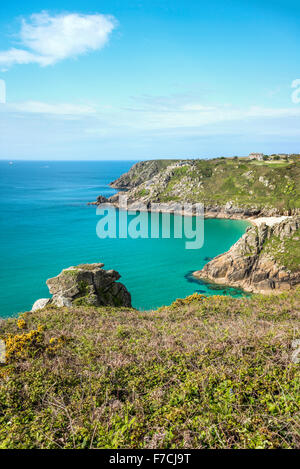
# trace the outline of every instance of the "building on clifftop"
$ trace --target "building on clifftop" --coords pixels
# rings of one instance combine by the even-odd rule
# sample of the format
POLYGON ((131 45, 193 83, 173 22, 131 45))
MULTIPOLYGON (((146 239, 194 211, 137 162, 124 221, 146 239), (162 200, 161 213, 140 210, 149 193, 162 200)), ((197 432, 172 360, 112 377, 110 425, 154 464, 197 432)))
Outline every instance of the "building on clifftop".
POLYGON ((250 153, 249 156, 250 159, 255 159, 261 161, 263 161, 264 157, 264 154, 262 153, 250 153))

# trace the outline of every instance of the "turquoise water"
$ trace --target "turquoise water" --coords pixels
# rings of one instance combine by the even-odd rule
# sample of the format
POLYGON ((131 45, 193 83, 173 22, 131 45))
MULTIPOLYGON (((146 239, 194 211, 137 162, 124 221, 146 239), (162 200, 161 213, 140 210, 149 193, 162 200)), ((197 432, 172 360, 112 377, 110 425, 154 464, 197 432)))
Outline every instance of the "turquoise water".
POLYGON ((1 242, 0 247, 1 261, 0 278, 1 292, 0 317, 6 317, 30 309, 36 299, 50 296, 45 283, 47 278, 57 275, 63 268, 81 263, 104 262, 105 268, 118 270, 122 276, 121 280, 132 294, 133 305, 137 308, 149 309, 170 303, 179 297, 184 297, 196 291, 210 295, 223 293, 240 296, 242 292, 236 290, 210 286, 192 279, 191 272, 198 270, 211 258, 227 250, 245 231, 247 223, 243 221, 221 220, 205 220, 205 240, 203 248, 199 250, 185 250, 185 239, 99 239, 96 234, 96 226, 99 219, 94 206, 87 206, 86 202, 95 200, 98 194, 109 196, 116 192, 107 185, 130 168, 134 162, 15 162, 10 166, 7 161, 1 161, 0 167, 1 242))

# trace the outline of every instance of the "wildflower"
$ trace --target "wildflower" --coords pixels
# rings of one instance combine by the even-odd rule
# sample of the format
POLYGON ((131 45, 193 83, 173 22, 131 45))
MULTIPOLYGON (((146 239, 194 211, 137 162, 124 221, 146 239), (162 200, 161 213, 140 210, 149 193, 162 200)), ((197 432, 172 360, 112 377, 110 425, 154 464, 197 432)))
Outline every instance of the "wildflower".
POLYGON ((24 329, 26 327, 26 323, 24 319, 20 318, 19 320, 18 318, 17 325, 19 329, 24 329))

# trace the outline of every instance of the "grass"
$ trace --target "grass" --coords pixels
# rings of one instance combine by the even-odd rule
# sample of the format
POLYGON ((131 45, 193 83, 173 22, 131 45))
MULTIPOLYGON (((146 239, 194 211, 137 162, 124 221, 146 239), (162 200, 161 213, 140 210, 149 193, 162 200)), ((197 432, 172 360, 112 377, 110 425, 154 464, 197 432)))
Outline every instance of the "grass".
MULTIPOLYGON (((187 161, 190 166, 184 166, 174 169, 168 182, 155 184, 149 190, 145 190, 145 177, 141 178, 141 183, 136 189, 135 195, 137 199, 142 195, 155 202, 159 201, 163 202, 180 200, 188 202, 203 202, 208 206, 212 204, 224 205, 229 201, 246 208, 253 207, 259 209, 270 208, 276 208, 279 213, 287 213, 300 208, 300 159, 293 159, 289 162, 282 161, 268 162, 251 161, 244 159, 220 159, 187 161)), ((158 169, 163 176, 167 163, 163 165, 158 165, 158 169)), ((139 173, 139 168, 135 168, 135 172, 139 173)), ((174 161, 169 161, 169 165, 174 164, 174 161)), ((154 162, 146 162, 149 166, 154 162)), ((145 165, 141 170, 145 171, 145 165)))
POLYGON ((141 197, 147 196, 150 192, 150 191, 146 189, 142 189, 139 193, 138 196, 141 197))
POLYGON ((293 233, 292 237, 286 237, 281 241, 279 237, 273 236, 265 242, 264 248, 264 252, 269 254, 276 260, 278 264, 288 269, 292 272, 296 272, 299 270, 300 262, 300 228, 293 233))
POLYGON ((265 160, 267 161, 253 161, 252 164, 254 165, 261 166, 272 165, 272 167, 286 167, 293 163, 288 161, 283 161, 269 160, 271 161, 265 160))
POLYGON ((0 337, 7 342, 7 363, 0 368, 0 448, 269 448, 300 448, 299 428, 300 392, 299 366, 292 362, 292 341, 300 337, 299 324, 300 289, 274 296, 254 295, 250 298, 206 297, 196 294, 153 312, 142 312, 131 309, 83 307, 62 308, 48 307, 40 311, 21 314, 20 318, 3 321, 0 325, 0 337))

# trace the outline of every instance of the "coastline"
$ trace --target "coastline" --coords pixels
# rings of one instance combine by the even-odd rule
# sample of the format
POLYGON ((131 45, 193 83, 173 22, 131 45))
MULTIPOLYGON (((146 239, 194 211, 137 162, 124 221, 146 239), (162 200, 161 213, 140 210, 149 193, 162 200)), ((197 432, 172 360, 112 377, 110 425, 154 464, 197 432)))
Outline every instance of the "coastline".
MULTIPOLYGON (((293 219, 293 216, 289 215, 267 216, 260 216, 262 217, 256 215, 250 216, 241 212, 237 213, 230 213, 223 211, 204 211, 203 219, 226 219, 246 221, 255 226, 259 226, 264 223, 268 226, 273 226, 285 220, 293 219)), ((172 206, 173 205, 178 203, 163 203, 164 206, 169 205, 171 206, 168 208, 156 210, 155 208, 150 207, 146 209, 140 207, 138 201, 134 202, 126 208, 119 206, 118 202, 112 202, 108 199, 104 204, 111 205, 120 210, 132 211, 151 212, 156 212, 174 214, 182 214, 182 212, 176 212, 172 206)), ((201 216, 194 213, 185 212, 183 216, 190 216, 194 217, 201 216)), ((86 205, 101 205, 97 202, 90 202, 86 205)), ((143 205, 145 204, 141 202, 143 205)))
MULTIPOLYGON (((210 261, 199 271, 192 272, 195 279, 199 279, 208 284, 222 285, 243 290, 245 293, 276 294, 290 289, 294 287, 293 282, 298 283, 297 274, 294 276, 277 265, 274 259, 267 262, 263 255, 261 256, 262 247, 255 246, 255 257, 248 254, 249 258, 245 260, 245 254, 239 253, 239 256, 233 258, 231 257, 237 246, 244 244, 248 242, 247 237, 253 236, 253 232, 258 233, 268 231, 270 237, 275 230, 282 225, 296 221, 296 217, 288 215, 270 216, 249 216, 249 212, 234 206, 234 212, 230 212, 229 206, 227 210, 213 211, 209 210, 204 212, 204 219, 227 219, 245 221, 250 224, 243 235, 225 252, 215 257, 210 261), (228 275, 228 271, 233 263, 240 264, 244 264, 242 270, 241 278, 235 278, 235 273, 228 275), (210 267, 215 264, 221 263, 225 261, 221 268, 227 268, 226 275, 220 275, 213 270, 210 272, 210 267), (252 281, 250 277, 256 274, 264 279, 259 279, 256 286, 252 281), (248 260, 252 257, 255 258, 249 270, 248 260), (262 273, 260 263, 265 264, 265 275, 262 273)), ((134 201, 126 207, 121 208, 128 211, 159 212, 176 214, 174 209, 179 203, 171 202, 162 204, 164 208, 158 207, 152 207, 149 203, 146 210, 144 201, 134 201)), ((119 194, 116 194, 110 204, 119 209, 120 208, 116 198, 119 194)), ((201 216, 189 212, 183 216, 201 216)), ((181 212, 177 207, 177 214, 183 214, 181 212)))
POLYGON ((223 284, 242 289, 250 293, 261 293, 265 294, 276 293, 293 289, 300 283, 299 263, 296 255, 293 250, 299 248, 299 241, 300 217, 264 217, 252 219, 252 227, 248 228, 242 237, 226 252, 217 256, 209 262, 200 270, 193 273, 195 277, 204 281, 212 281, 217 284, 223 284))
POLYGON ((300 282, 299 261, 297 254, 297 241, 300 237, 299 231, 300 209, 296 203, 298 166, 296 161, 285 170, 270 171, 268 166, 261 167, 253 166, 251 161, 238 161, 232 162, 215 159, 209 162, 203 160, 191 161, 172 161, 168 164, 155 160, 146 161, 137 163, 127 172, 109 185, 120 191, 107 199, 100 195, 95 204, 109 203, 120 210, 150 212, 157 212, 199 217, 206 219, 237 220, 247 222, 248 226, 243 235, 225 252, 213 258, 199 271, 194 272, 194 277, 221 285, 242 289, 246 292, 267 293, 276 289, 288 289, 300 282), (127 199, 123 202, 120 196, 126 191, 127 199))

